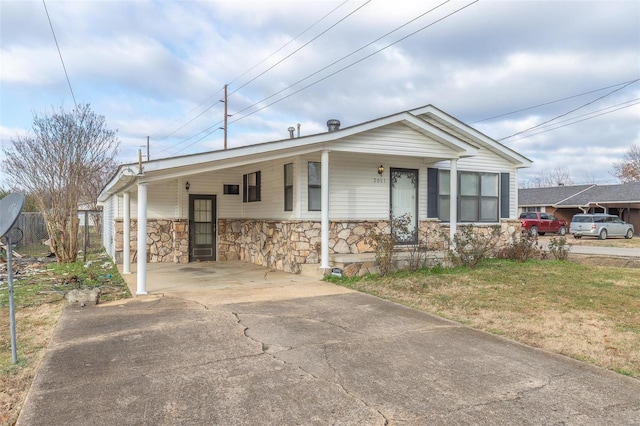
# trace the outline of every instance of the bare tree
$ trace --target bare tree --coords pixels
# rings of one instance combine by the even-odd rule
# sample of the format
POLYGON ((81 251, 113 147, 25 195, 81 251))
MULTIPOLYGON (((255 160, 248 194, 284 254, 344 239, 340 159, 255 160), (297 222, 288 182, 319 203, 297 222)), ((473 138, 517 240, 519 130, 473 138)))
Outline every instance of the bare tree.
POLYGON ((86 202, 88 196, 97 197, 96 180, 104 179, 105 167, 113 166, 119 143, 115 131, 106 128, 104 117, 95 114, 88 104, 79 106, 70 112, 66 112, 62 109, 43 115, 34 115, 33 126, 33 134, 18 137, 12 140, 13 146, 5 149, 6 172, 13 187, 33 195, 39 209, 45 217, 52 250, 60 263, 76 262, 77 256, 77 239, 79 225, 78 206, 80 202, 86 202))
POLYGON ((537 176, 527 181, 523 181, 520 186, 522 188, 538 188, 562 186, 566 186, 573 185, 573 180, 567 170, 558 165, 556 165, 554 169, 540 171, 537 176))
POLYGON ((610 173, 617 178, 623 183, 636 182, 640 182, 640 145, 632 144, 624 156, 622 161, 613 162, 613 167, 610 173))

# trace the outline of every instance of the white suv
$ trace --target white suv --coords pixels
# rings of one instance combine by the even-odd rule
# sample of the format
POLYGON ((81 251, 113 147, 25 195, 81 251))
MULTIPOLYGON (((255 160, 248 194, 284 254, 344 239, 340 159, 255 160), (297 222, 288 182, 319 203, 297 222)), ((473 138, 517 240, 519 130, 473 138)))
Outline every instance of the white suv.
POLYGON ((577 239, 583 236, 593 236, 603 240, 609 237, 624 237, 628 239, 632 238, 634 234, 634 226, 623 221, 618 216, 606 214, 576 214, 571 220, 569 232, 577 239))

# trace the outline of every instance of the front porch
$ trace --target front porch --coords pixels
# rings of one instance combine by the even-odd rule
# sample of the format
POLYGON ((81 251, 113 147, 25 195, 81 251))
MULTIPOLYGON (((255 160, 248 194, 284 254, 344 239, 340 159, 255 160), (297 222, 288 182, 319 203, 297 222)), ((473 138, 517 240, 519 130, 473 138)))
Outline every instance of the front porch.
MULTIPOLYGON (((173 263, 146 263, 146 294, 153 297, 175 297, 197 301, 208 306, 232 303, 265 301, 272 300, 285 300, 316 296, 347 293, 352 291, 345 288, 321 281, 316 278, 300 274, 293 274, 241 261, 223 261, 219 262, 194 262, 185 264, 173 263)), ((131 264, 131 273, 124 273, 123 265, 117 265, 133 296, 137 296, 137 264, 131 264)))

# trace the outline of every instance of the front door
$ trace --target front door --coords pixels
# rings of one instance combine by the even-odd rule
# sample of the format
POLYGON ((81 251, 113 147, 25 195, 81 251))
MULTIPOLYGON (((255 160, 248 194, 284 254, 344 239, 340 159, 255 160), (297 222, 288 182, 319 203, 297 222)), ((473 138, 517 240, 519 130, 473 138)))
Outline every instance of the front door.
POLYGON ((413 244, 417 243, 418 205, 417 201, 418 197, 418 170, 414 169, 409 169, 391 168, 390 173, 391 184, 390 194, 392 233, 396 236, 396 243, 413 244))
POLYGON ((189 261, 216 261, 216 225, 217 221, 216 214, 216 195, 193 195, 189 194, 189 261))

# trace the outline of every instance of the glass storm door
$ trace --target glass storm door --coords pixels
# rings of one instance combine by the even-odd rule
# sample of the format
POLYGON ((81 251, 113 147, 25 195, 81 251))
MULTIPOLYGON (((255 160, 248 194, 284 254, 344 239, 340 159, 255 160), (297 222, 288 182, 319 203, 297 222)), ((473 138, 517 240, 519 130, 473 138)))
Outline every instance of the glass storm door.
POLYGON ((392 231, 396 238, 396 242, 403 244, 411 244, 417 242, 418 205, 417 201, 418 197, 418 170, 412 169, 399 169, 391 168, 390 172, 391 184, 390 195, 392 231))
POLYGON ((216 261, 216 195, 189 195, 189 261, 216 261))

